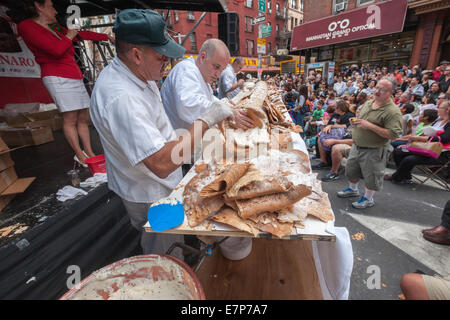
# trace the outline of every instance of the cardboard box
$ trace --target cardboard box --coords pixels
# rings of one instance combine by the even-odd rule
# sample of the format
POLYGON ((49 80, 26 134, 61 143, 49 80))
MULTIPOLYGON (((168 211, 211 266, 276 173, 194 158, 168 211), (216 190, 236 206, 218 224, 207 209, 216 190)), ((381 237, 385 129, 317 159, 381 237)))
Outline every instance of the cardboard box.
POLYGON ((35 128, 8 128, 0 129, 0 136, 8 146, 19 146, 34 145, 38 145, 49 142, 54 141, 54 139, 51 128, 47 126, 43 127, 35 128))
POLYGON ((0 211, 10 203, 17 194, 22 193, 26 190, 31 183, 35 180, 35 177, 29 178, 24 178, 20 179, 18 178, 14 167, 14 163, 10 156, 10 151, 14 150, 16 149, 10 149, 4 141, 0 137, 0 205, 0 211))
POLYGON ((4 152, 6 153, 0 154, 0 171, 2 171, 6 169, 14 166, 14 162, 11 158, 9 151, 4 152))
POLYGON ((0 172, 0 193, 1 193, 14 183, 17 179, 18 181, 18 177, 14 168, 15 167, 12 167, 0 172))
POLYGON ((45 111, 41 112, 29 113, 22 113, 18 115, 11 117, 2 117, 3 122, 7 123, 9 127, 16 128, 35 128, 45 126, 51 127, 53 131, 61 130, 62 126, 62 118, 58 110, 54 108, 54 110, 45 111))

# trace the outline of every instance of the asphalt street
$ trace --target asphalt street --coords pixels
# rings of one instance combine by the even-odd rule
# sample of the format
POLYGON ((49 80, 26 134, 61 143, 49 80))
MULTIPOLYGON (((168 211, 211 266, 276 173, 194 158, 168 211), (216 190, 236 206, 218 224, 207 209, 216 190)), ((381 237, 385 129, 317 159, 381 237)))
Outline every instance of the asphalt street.
MULTIPOLYGON (((351 204, 360 198, 351 198, 343 199, 336 196, 337 192, 348 187, 348 180, 342 171, 340 179, 330 182, 322 182, 323 190, 327 192, 336 217, 335 226, 340 227, 346 227, 352 239, 354 262, 349 299, 354 300, 394 300, 403 299, 399 283, 403 274, 419 271, 430 275, 439 274, 445 276, 450 275, 450 246, 438 245, 424 240, 421 235, 421 230, 440 224, 442 212, 446 202, 450 199, 450 193, 432 182, 417 188, 417 184, 405 185, 397 185, 385 180, 382 191, 376 193, 374 197, 375 206, 367 209, 354 209, 351 204)), ((313 170, 320 178, 328 172, 329 168, 318 170, 313 170)), ((359 186, 360 194, 364 189, 364 183, 360 181, 359 186)), ((388 168, 387 172, 394 171, 388 168)), ((311 162, 316 163, 318 159, 311 162)))

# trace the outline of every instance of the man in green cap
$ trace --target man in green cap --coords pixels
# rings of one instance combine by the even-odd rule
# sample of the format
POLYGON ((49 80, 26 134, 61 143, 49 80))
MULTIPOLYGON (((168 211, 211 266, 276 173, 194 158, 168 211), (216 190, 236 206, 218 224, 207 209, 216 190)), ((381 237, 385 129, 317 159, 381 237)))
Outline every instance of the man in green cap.
POLYGON ((190 159, 194 146, 209 127, 233 115, 231 109, 223 103, 217 103, 200 115, 186 133, 177 137, 164 109, 159 91, 154 81, 161 80, 169 58, 180 58, 186 50, 174 42, 168 35, 165 22, 161 15, 152 10, 128 9, 120 12, 114 26, 117 56, 101 73, 95 85, 91 99, 91 118, 99 134, 105 155, 109 188, 121 197, 133 226, 142 232, 141 245, 145 253, 164 254, 174 241, 182 242, 182 235, 168 235, 144 232, 143 227, 147 221, 147 211, 151 204, 169 195, 182 179, 181 163, 190 159), (197 136, 193 135, 195 126, 197 136))

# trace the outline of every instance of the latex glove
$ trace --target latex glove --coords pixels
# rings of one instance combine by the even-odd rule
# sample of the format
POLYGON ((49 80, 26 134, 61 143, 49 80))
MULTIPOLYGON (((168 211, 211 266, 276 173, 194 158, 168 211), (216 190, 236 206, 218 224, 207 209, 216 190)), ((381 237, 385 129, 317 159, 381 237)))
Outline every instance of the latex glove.
POLYGON ((203 121, 210 127, 223 120, 229 117, 233 117, 233 113, 231 108, 225 103, 219 100, 217 100, 212 103, 211 107, 206 110, 198 119, 202 120, 203 121))

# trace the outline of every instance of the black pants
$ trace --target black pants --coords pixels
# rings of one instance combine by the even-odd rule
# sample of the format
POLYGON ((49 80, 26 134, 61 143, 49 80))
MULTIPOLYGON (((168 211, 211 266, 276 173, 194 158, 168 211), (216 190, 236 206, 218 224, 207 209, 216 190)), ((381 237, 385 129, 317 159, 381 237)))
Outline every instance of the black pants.
POLYGON ((413 169, 416 165, 427 165, 442 164, 449 160, 443 152, 438 159, 436 159, 429 157, 415 155, 409 152, 405 152, 400 149, 395 148, 393 154, 394 160, 396 164, 397 168, 396 172, 392 175, 392 179, 397 181, 410 179, 412 178, 411 173, 413 169))
POLYGON ((444 210, 441 220, 441 226, 445 227, 446 229, 450 229, 450 199, 446 204, 444 210))

